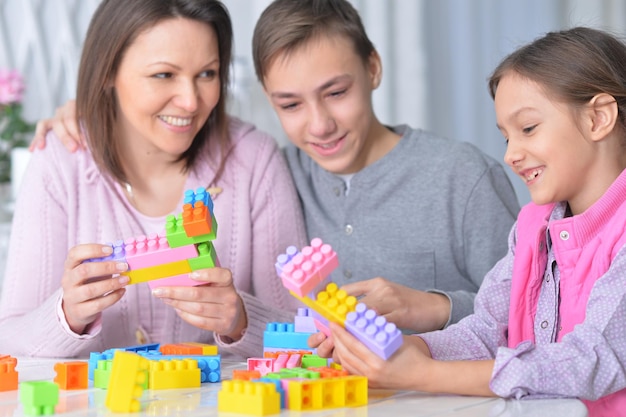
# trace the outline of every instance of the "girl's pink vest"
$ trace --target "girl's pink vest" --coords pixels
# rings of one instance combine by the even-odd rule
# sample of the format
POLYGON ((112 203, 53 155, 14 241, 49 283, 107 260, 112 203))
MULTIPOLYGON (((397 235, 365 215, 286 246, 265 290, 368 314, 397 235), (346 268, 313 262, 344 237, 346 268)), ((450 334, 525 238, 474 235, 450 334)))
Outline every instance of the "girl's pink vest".
MULTIPOLYGON (((613 259, 626 242, 626 171, 624 171, 599 201, 582 214, 553 222, 550 226, 552 246, 560 273, 560 298, 559 315, 561 328, 556 341, 561 341, 562 337, 573 330, 574 325, 584 322, 587 302, 594 283, 608 270, 613 259)), ((524 207, 518 216, 517 235, 511 292, 508 341, 509 347, 513 348, 523 341, 535 341, 533 327, 538 299, 547 262, 546 231, 554 204, 539 206, 531 203, 524 207)), ((595 401, 585 401, 591 416, 615 416, 626 409, 626 388, 595 401)))

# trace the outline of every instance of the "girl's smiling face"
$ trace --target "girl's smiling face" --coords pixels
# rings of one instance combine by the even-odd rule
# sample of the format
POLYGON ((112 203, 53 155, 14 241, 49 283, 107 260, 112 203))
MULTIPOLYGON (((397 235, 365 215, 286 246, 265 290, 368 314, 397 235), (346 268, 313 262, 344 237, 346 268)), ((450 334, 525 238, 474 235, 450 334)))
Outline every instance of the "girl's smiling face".
POLYGON ((561 201, 568 201, 574 214, 585 211, 595 200, 593 189, 598 173, 603 171, 602 160, 594 141, 589 137, 585 112, 550 98, 542 86, 514 72, 510 72, 501 79, 497 88, 494 101, 498 127, 507 141, 507 149, 504 160, 525 183, 529 189, 532 200, 537 204, 544 204, 561 201))

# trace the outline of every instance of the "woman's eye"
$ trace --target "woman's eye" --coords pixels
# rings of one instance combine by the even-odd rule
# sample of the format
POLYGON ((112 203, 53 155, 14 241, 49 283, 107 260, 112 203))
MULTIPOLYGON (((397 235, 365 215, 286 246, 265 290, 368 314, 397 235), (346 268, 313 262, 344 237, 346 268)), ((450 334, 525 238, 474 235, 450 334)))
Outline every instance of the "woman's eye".
POLYGON ((536 125, 531 126, 527 127, 526 127, 522 129, 522 130, 524 134, 528 134, 532 133, 532 132, 536 127, 536 125))

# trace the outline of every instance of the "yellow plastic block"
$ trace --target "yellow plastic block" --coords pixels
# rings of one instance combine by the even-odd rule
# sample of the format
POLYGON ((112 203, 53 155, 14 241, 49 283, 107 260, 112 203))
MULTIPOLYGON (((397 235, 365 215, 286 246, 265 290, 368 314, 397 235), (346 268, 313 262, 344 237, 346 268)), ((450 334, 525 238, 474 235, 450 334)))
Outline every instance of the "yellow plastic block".
POLYGON ((192 272, 191 268, 187 260, 183 260, 181 261, 171 262, 166 264, 158 265, 151 267, 133 270, 122 273, 122 275, 127 275, 130 279, 129 284, 135 284, 172 276, 180 275, 192 272))
POLYGON ((344 327, 345 319, 347 314, 355 310, 357 300, 355 296, 350 296, 343 290, 338 289, 337 284, 333 282, 328 284, 325 290, 319 292, 314 300, 306 296, 302 297, 291 291, 290 292, 293 296, 301 301, 306 305, 314 310, 329 321, 337 323, 344 327))
POLYGON ((201 371, 198 367, 197 360, 193 359, 183 359, 179 360, 157 360, 150 361, 149 389, 156 389, 196 388, 201 386, 201 371))
POLYGON ((302 411, 327 409, 343 407, 353 407, 366 405, 368 400, 367 381, 366 377, 354 376, 346 376, 344 377, 329 378, 310 380, 297 380, 289 381, 288 386, 288 409, 293 410, 302 411))
POLYGON ((258 416, 262 416, 280 413, 280 395, 276 390, 275 385, 271 383, 255 382, 240 380, 226 380, 222 382, 222 388, 218 394, 218 411, 245 414, 258 416))
POLYGON ((124 413, 139 412, 141 408, 139 400, 143 393, 142 384, 145 384, 147 377, 147 371, 149 367, 149 360, 141 356, 131 352, 121 351, 116 351, 114 355, 112 367, 105 404, 110 411, 124 413))

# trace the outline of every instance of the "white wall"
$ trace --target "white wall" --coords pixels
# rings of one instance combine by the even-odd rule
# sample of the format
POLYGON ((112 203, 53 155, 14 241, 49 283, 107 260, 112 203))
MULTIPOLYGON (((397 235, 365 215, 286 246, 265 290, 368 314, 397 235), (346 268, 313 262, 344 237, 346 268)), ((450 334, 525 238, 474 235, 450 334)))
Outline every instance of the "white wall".
MULTIPOLYGON (((385 75, 381 86, 375 95, 375 108, 382 121, 389 124, 407 123, 415 127, 423 127, 455 139, 472 142, 500 161, 504 153, 504 142, 495 126, 492 104, 487 92, 485 80, 498 61, 516 47, 548 31, 583 24, 626 33, 626 1, 617 0, 351 0, 360 12, 371 37, 383 58, 385 75)), ((34 120, 52 115, 54 108, 74 95, 77 67, 81 44, 89 19, 99 0, 0 0, 0 67, 16 67, 26 75, 28 84, 25 101, 25 114, 28 119, 34 120)), ((270 0, 224 0, 231 13, 235 30, 235 83, 233 112, 275 135, 282 144, 285 140, 279 125, 254 77, 250 49, 254 22, 270 0)), ((528 202, 528 193, 520 180, 513 178, 521 203, 528 202)))

